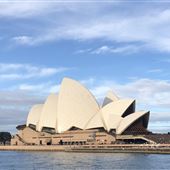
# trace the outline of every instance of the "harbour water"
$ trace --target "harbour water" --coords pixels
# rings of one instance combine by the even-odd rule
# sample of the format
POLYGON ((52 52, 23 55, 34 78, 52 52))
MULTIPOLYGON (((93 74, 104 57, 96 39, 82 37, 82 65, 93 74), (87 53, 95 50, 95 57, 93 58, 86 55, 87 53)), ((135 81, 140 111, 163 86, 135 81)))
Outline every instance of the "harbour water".
POLYGON ((135 154, 125 153, 78 153, 56 152, 25 152, 5 151, 0 151, 0 170, 37 170, 43 170, 47 169, 49 170, 76 169, 80 170, 85 169, 117 169, 115 170, 122 169, 128 169, 133 170, 144 169, 148 170, 152 169, 156 170, 163 169, 170 169, 170 155, 162 154, 139 154, 133 153, 135 154))

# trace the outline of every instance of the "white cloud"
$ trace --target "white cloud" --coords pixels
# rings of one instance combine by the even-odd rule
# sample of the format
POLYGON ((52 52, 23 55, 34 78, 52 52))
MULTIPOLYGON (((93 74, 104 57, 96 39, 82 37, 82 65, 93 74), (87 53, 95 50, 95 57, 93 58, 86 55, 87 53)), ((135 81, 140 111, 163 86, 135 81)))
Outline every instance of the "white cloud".
POLYGON ((0 108, 5 107, 3 108, 7 107, 7 109, 11 108, 12 107, 19 107, 20 109, 25 107, 26 106, 32 106, 30 105, 37 103, 35 102, 40 103, 43 101, 44 97, 43 95, 38 95, 38 93, 36 93, 36 94, 32 92, 33 93, 27 93, 27 92, 23 90, 16 89, 14 90, 2 91, 1 89, 0 94, 0 108))
POLYGON ((23 65, 21 64, 16 64, 10 63, 6 64, 4 63, 0 63, 0 71, 1 73, 4 72, 12 70, 13 71, 23 68, 23 65))
POLYGON ((32 37, 26 36, 16 36, 18 37, 13 37, 12 40, 16 42, 15 43, 24 45, 25 44, 29 45, 27 44, 31 45, 33 40, 32 37))
POLYGON ((21 84, 17 87, 19 90, 30 91, 35 93, 36 91, 36 94, 43 94, 45 95, 51 93, 58 93, 60 86, 60 85, 52 83, 53 82, 46 82, 48 83, 34 84, 21 84))
POLYGON ((170 121, 166 120, 168 121, 160 121, 150 122, 149 124, 149 128, 148 126, 149 130, 150 130, 154 132, 161 133, 165 133, 170 132, 170 121))
POLYGON ((8 1, 0 2, 0 17, 6 17, 19 18, 23 18, 27 17, 36 16, 41 14, 49 10, 52 6, 52 4, 47 1, 44 1, 44 4, 42 0, 28 1, 23 1, 23 2, 15 0, 11 1, 10 0, 8 1))
POLYGON ((20 90, 31 91, 38 91, 41 92, 39 91, 43 92, 45 91, 43 91, 47 84, 41 84, 35 85, 25 84, 21 84, 20 86, 19 84, 19 88, 20 90))
POLYGON ((91 91, 97 98, 100 103, 102 103, 103 99, 105 96, 108 90, 111 90, 121 98, 129 98, 136 99, 137 103, 137 109, 142 110, 150 110, 151 112, 151 121, 165 121, 170 118, 170 113, 169 115, 170 109, 170 97, 169 99, 170 93, 170 82, 166 80, 143 79, 132 79, 130 82, 122 84, 118 83, 114 81, 102 80, 101 81, 96 79, 93 83, 90 81, 89 85, 87 79, 86 83, 91 90, 91 91))
POLYGON ((147 72, 151 73, 159 73, 163 71, 162 69, 152 69, 147 72))
POLYGON ((140 47, 133 45, 125 45, 127 46, 115 47, 103 46, 99 48, 92 50, 91 51, 92 54, 99 54, 112 53, 116 53, 114 54, 121 53, 128 54, 137 52, 140 48, 140 47))
MULTIPOLYGON (((170 9, 162 4, 149 6, 144 3, 141 5, 129 6, 131 7, 126 9, 123 2, 102 3, 92 2, 87 2, 79 3, 81 2, 64 1, 60 2, 52 1, 43 1, 39 0, 33 1, 26 1, 22 2, 13 0, 13 1, 0 2, 0 17, 8 17, 16 19, 17 17, 16 23, 20 23, 19 18, 28 17, 32 19, 35 19, 39 22, 32 22, 30 27, 26 20, 24 21, 25 29, 22 23, 20 28, 18 24, 14 26, 19 30, 10 37, 15 43, 23 45, 36 45, 47 42, 69 39, 74 40, 81 40, 85 41, 90 39, 105 40, 116 43, 140 43, 139 47, 141 46, 146 49, 152 49, 161 51, 170 52, 170 46, 169 48, 170 40, 169 32, 170 24, 169 22, 170 18, 170 9), (122 7, 125 7, 123 14, 122 12, 122 7), (20 33, 22 29, 22 35, 20 33)), ((125 48, 121 47, 119 48, 106 49, 111 52, 118 53, 122 51, 131 51, 125 48)), ((95 52, 102 52, 106 50, 102 48, 95 52)))
POLYGON ((82 49, 75 52, 75 54, 79 54, 91 52, 92 49, 90 48, 88 49, 82 49))
POLYGON ((70 68, 63 67, 53 68, 47 67, 35 66, 28 64, 10 64, 0 63, 0 79, 3 80, 10 80, 23 79, 27 79, 39 77, 39 78, 44 77, 55 75, 55 74, 63 72, 68 70, 70 68))
MULTIPOLYGON (((92 53, 99 54, 103 53, 112 52, 112 49, 110 47, 106 46, 103 46, 91 52, 92 53)), ((114 50, 113 51, 114 53, 114 50)))
MULTIPOLYGON (((5 0, 2 2, 0 2, 0 17, 20 18, 33 18, 47 15, 56 12, 54 13, 58 13, 62 14, 64 10, 64 12, 71 12, 71 13, 76 12, 80 12, 83 10, 84 11, 86 7, 91 8, 94 12, 100 7, 94 8, 91 6, 94 4, 98 6, 97 3, 99 2, 82 1, 84 2, 79 1, 65 0, 60 1, 54 0, 27 0, 23 1, 19 0, 5 0), (86 5, 87 6, 85 7, 84 5, 86 5)), ((87 10, 86 13, 88 13, 87 10)))
POLYGON ((8 130, 12 132, 16 132, 15 127, 20 124, 25 124, 27 116, 29 112, 29 111, 33 105, 38 104, 44 103, 47 97, 50 93, 57 93, 59 90, 60 85, 52 83, 53 82, 45 82, 47 83, 35 84, 21 84, 12 88, 9 90, 4 91, 0 91, 0 131, 3 131, 8 130))
POLYGON ((94 79, 96 78, 91 77, 90 78, 82 80, 80 80, 81 83, 86 86, 90 86, 94 84, 96 80, 94 79))
POLYGON ((170 13, 170 10, 166 10, 159 13, 154 14, 150 15, 150 14, 142 16, 128 16, 122 20, 120 16, 117 16, 117 18, 113 17, 109 17, 104 20, 102 20, 98 19, 96 22, 90 23, 81 24, 73 28, 67 28, 66 27, 62 34, 66 34, 69 37, 75 39, 81 40, 96 39, 103 39, 116 42, 138 42, 143 43, 144 47, 147 48, 156 48, 161 51, 165 51, 169 52, 170 51, 169 44, 170 40, 168 32, 170 26, 168 21, 168 17, 170 19, 169 15, 163 15, 165 12, 168 14, 170 13))
POLYGON ((0 131, 7 131, 15 132, 16 130, 16 126, 20 124, 24 124, 26 120, 27 116, 28 113, 30 109, 34 104, 39 104, 44 103, 46 96, 40 95, 39 95, 36 93, 31 92, 27 92, 23 90, 11 90, 9 91, 0 91, 0 131))
MULTIPOLYGON (((81 2, 78 6, 74 3, 71 5, 73 9, 71 15, 68 5, 60 6, 65 11, 65 15, 63 15, 54 11, 54 15, 60 16, 57 21, 49 22, 49 20, 45 20, 46 22, 45 28, 41 27, 41 31, 37 32, 33 35, 28 34, 17 36, 15 36, 11 39, 16 41, 16 43, 27 45, 35 45, 47 42, 53 41, 57 41, 65 39, 78 40, 78 41, 82 40, 84 41, 93 39, 94 40, 105 40, 116 43, 124 43, 128 44, 135 43, 135 46, 131 46, 131 45, 123 47, 111 48, 104 46, 95 51, 96 53, 109 52, 117 53, 131 51, 135 51, 142 46, 142 48, 148 49, 152 49, 166 52, 170 52, 170 38, 169 34, 170 22, 169 24, 170 16, 170 9, 165 9, 157 8, 155 9, 151 8, 151 11, 148 10, 142 13, 140 11, 140 16, 137 12, 134 14, 125 16, 121 13, 110 11, 111 12, 106 11, 106 3, 102 10, 101 5, 97 5, 95 8, 97 12, 92 12, 87 13, 86 9, 81 2), (101 15, 101 11, 105 11, 105 15, 101 15), (77 7, 81 7, 82 10, 78 10, 77 7), (69 22, 66 22, 69 16, 69 22)), ((94 10, 94 8, 89 8, 90 11, 94 10)))
POLYGON ((52 93, 58 93, 60 88, 60 85, 52 85, 51 87, 50 85, 49 92, 52 93))

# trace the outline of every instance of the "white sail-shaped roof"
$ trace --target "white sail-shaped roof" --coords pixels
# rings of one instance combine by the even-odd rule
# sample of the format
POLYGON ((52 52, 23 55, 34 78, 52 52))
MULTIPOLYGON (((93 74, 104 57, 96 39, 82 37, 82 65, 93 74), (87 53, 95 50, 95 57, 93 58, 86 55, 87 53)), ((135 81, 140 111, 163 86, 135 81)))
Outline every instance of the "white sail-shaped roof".
POLYGON ((104 99, 102 106, 103 107, 108 104, 114 101, 115 101, 119 100, 118 96, 115 95, 112 91, 108 91, 105 98, 104 99))
MULTIPOLYGON (((146 115, 150 115, 149 114, 149 112, 141 111, 140 112, 136 112, 127 116, 124 118, 122 120, 120 124, 116 130, 117 135, 118 134, 121 134, 133 123, 140 118, 146 115)), ((144 121, 147 121, 145 122, 146 126, 147 127, 149 116, 146 118, 148 119, 144 121)))
POLYGON ((59 94, 58 103, 58 115, 57 120, 58 132, 62 132, 67 130, 71 127, 74 126, 79 128, 84 129, 87 124, 87 123, 93 116, 93 115, 99 111, 99 107, 98 104, 92 94, 84 87, 78 82, 74 80, 68 78, 64 78, 62 82, 59 94))
POLYGON ((102 108, 101 109, 104 115, 105 114, 112 114, 120 116, 122 116, 127 109, 128 109, 130 105, 134 103, 135 100, 131 99, 122 99, 118 100, 114 102, 112 102, 108 104, 102 108))
MULTIPOLYGON (((121 134, 133 123, 137 120, 142 117, 143 127, 147 128, 149 117, 149 112, 135 112, 135 100, 129 99, 119 99, 114 93, 109 91, 103 103, 103 107, 100 108, 96 100, 92 94, 83 86, 78 82, 74 80, 68 78, 64 78, 62 82, 60 90, 59 95, 53 94, 49 95, 44 105, 41 104, 33 106, 28 115, 26 125, 29 126, 30 124, 36 126, 36 130, 41 132, 44 128, 51 128, 55 130, 55 132, 60 133, 68 130, 72 127, 76 127, 82 129, 87 129, 100 128, 102 127, 109 132, 111 129, 115 129, 117 134, 121 134)), ((44 129, 45 130, 49 129, 44 129)))
POLYGON ((31 109, 28 115, 26 125, 29 126, 29 124, 35 125, 36 126, 40 118, 41 112, 42 112, 43 104, 36 104, 38 105, 34 105, 31 109))
POLYGON ((37 128, 37 131, 41 131, 43 127, 53 128, 56 129, 57 127, 57 110, 58 96, 55 94, 50 94, 47 99, 42 110, 42 113, 39 120, 37 128))
POLYGON ((109 129, 116 129, 122 119, 122 117, 121 117, 126 110, 129 106, 132 103, 129 101, 124 102, 124 99, 122 103, 120 102, 115 102, 115 103, 113 102, 108 104, 101 109, 101 111, 103 122, 108 132, 109 131, 111 130, 109 129), (123 104, 126 103, 126 105, 123 104), (115 104, 116 103, 118 104, 115 104))
POLYGON ((96 114, 90 119, 85 127, 85 129, 89 129, 96 128, 104 127, 103 122, 101 117, 101 113, 99 112, 96 114))

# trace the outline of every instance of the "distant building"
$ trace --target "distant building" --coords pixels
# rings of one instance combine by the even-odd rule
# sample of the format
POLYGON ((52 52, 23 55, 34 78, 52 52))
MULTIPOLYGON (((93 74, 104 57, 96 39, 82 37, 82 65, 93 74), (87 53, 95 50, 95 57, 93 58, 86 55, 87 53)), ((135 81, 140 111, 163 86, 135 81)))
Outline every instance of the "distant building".
POLYGON ((78 82, 74 80, 68 78, 64 78, 61 85, 60 89, 59 94, 50 94, 44 104, 38 104, 32 107, 28 115, 27 120, 25 125, 21 125, 17 126, 18 132, 12 139, 11 142, 12 145, 51 145, 55 144, 62 145, 68 145, 99 144, 129 143, 154 143, 155 141, 151 139, 152 133, 147 130, 149 118, 149 111, 135 111, 135 100, 131 99, 119 99, 113 92, 109 91, 104 100, 102 105, 100 106, 93 95, 83 86, 78 82))

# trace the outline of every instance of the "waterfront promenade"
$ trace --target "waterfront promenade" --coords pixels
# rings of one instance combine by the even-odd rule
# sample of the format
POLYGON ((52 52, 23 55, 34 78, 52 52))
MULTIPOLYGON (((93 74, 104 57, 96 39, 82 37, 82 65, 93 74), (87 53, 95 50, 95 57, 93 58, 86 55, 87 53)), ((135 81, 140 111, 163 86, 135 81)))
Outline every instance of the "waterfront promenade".
POLYGON ((113 145, 44 145, 40 146, 34 145, 12 146, 0 146, 0 150, 3 151, 47 151, 62 152, 60 151, 67 152, 89 152, 95 153, 93 152, 106 153, 153 153, 170 154, 170 144, 128 144, 117 144, 113 145))
POLYGON ((65 150, 63 146, 59 145, 44 145, 40 146, 36 145, 25 145, 21 146, 11 145, 8 145, 4 146, 0 146, 0 150, 3 151, 63 151, 65 150))

